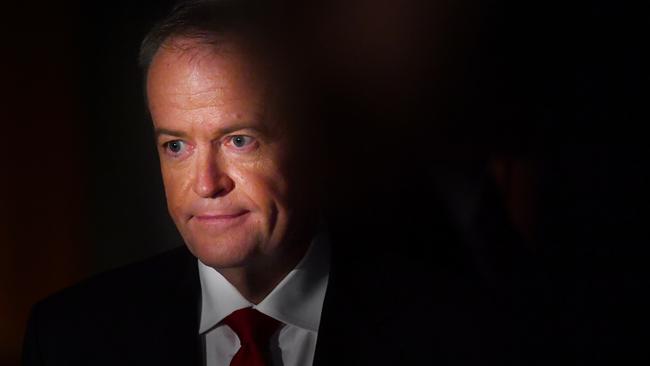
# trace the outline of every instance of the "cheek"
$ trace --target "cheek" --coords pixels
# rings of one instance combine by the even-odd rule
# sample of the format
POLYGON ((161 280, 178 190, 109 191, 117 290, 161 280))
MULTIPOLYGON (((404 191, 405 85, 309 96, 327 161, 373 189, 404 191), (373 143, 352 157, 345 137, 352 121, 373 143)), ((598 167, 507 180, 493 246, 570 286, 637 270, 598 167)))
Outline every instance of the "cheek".
POLYGON ((187 198, 187 190, 191 183, 189 175, 180 169, 170 169, 163 166, 161 168, 162 176, 168 209, 174 220, 182 211, 182 209, 187 198))
POLYGON ((271 210, 275 211, 280 210, 284 210, 286 206, 288 188, 288 182, 286 176, 275 164, 260 162, 248 164, 233 172, 232 177, 240 192, 246 196, 261 210, 266 212, 271 210))

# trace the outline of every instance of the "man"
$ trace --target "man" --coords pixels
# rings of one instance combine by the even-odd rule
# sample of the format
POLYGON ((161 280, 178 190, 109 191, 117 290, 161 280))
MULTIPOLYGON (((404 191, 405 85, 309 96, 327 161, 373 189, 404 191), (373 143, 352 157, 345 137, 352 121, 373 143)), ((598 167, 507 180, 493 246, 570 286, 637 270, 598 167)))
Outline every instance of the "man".
MULTIPOLYGON (((103 274, 46 299, 34 306, 25 342, 24 359, 25 365, 293 365, 487 364, 512 360, 514 352, 501 334, 508 333, 508 323, 493 310, 491 297, 481 286, 473 270, 464 264, 444 215, 438 214, 439 203, 420 182, 401 173, 400 187, 408 185, 412 192, 399 192, 417 200, 409 207, 388 196, 379 196, 371 209, 352 205, 329 208, 329 235, 324 234, 320 205, 314 134, 317 130, 302 111, 297 86, 288 74, 295 70, 281 41, 268 41, 281 34, 265 12, 251 11, 243 1, 225 2, 195 1, 182 4, 147 36, 142 49, 142 63, 145 68, 147 102, 152 117, 169 212, 187 246, 134 265, 103 274)), ((347 146, 335 146, 355 155, 356 134, 347 146)), ((385 165, 383 169, 398 178, 399 167, 385 165)), ((338 124, 335 132, 345 134, 345 128, 338 124)))
POLYGON ((309 190, 310 182, 297 176, 308 170, 294 157, 309 155, 295 121, 296 113, 286 113, 282 82, 264 71, 271 57, 258 51, 263 42, 245 7, 209 1, 186 3, 176 8, 171 16, 152 30, 143 44, 142 61, 146 74, 146 94, 155 134, 169 211, 191 254, 184 248, 89 281, 50 298, 34 308, 26 344, 25 359, 26 364, 192 364, 199 361, 207 365, 307 365, 313 362, 320 317, 329 275, 329 245, 325 237, 317 232, 319 215, 309 190))

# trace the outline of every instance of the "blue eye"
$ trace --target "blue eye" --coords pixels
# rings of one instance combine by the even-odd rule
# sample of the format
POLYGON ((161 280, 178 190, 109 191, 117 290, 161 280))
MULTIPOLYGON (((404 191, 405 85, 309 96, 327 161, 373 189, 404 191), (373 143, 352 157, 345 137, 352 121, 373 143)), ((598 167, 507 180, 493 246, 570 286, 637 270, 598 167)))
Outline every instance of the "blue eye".
POLYGON ((231 141, 234 146, 238 148, 242 148, 247 146, 248 145, 253 142, 253 138, 249 136, 241 135, 236 135, 231 137, 231 141))
POLYGON ((185 143, 182 141, 178 140, 174 140, 166 143, 165 144, 165 148, 170 152, 174 154, 177 154, 181 152, 184 147, 185 143))

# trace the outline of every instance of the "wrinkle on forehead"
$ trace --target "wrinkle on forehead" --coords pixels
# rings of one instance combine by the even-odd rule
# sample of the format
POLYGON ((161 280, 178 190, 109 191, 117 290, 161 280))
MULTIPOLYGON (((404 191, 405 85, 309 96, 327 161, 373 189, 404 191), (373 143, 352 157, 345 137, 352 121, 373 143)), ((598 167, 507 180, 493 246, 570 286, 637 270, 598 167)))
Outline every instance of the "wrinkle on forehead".
POLYGON ((165 42, 155 57, 150 70, 150 74, 155 72, 177 80, 183 80, 179 83, 173 83, 174 89, 159 90, 148 83, 153 93, 163 94, 167 104, 172 107, 182 109, 218 108, 228 103, 238 102, 241 98, 261 97, 263 87, 256 78, 245 55, 233 41, 224 41, 218 46, 196 38, 176 37, 165 42), (242 86, 258 91, 251 94, 251 90, 243 90, 242 86), (187 66, 179 68, 179 64, 187 66))

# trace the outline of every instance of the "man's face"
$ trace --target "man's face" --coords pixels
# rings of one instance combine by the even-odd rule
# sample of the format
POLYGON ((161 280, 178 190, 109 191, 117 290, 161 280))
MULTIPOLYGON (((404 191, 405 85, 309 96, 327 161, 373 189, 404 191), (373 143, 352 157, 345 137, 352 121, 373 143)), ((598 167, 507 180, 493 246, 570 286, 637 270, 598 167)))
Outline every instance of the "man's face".
POLYGON ((268 111, 269 107, 265 100, 266 83, 255 77, 256 71, 235 44, 226 44, 219 50, 195 40, 179 38, 168 41, 155 55, 148 73, 147 90, 149 105, 153 120, 169 212, 190 250, 204 263, 215 268, 239 267, 279 255, 286 249, 292 214, 289 202, 289 177, 287 173, 287 159, 290 149, 285 123, 268 111))

